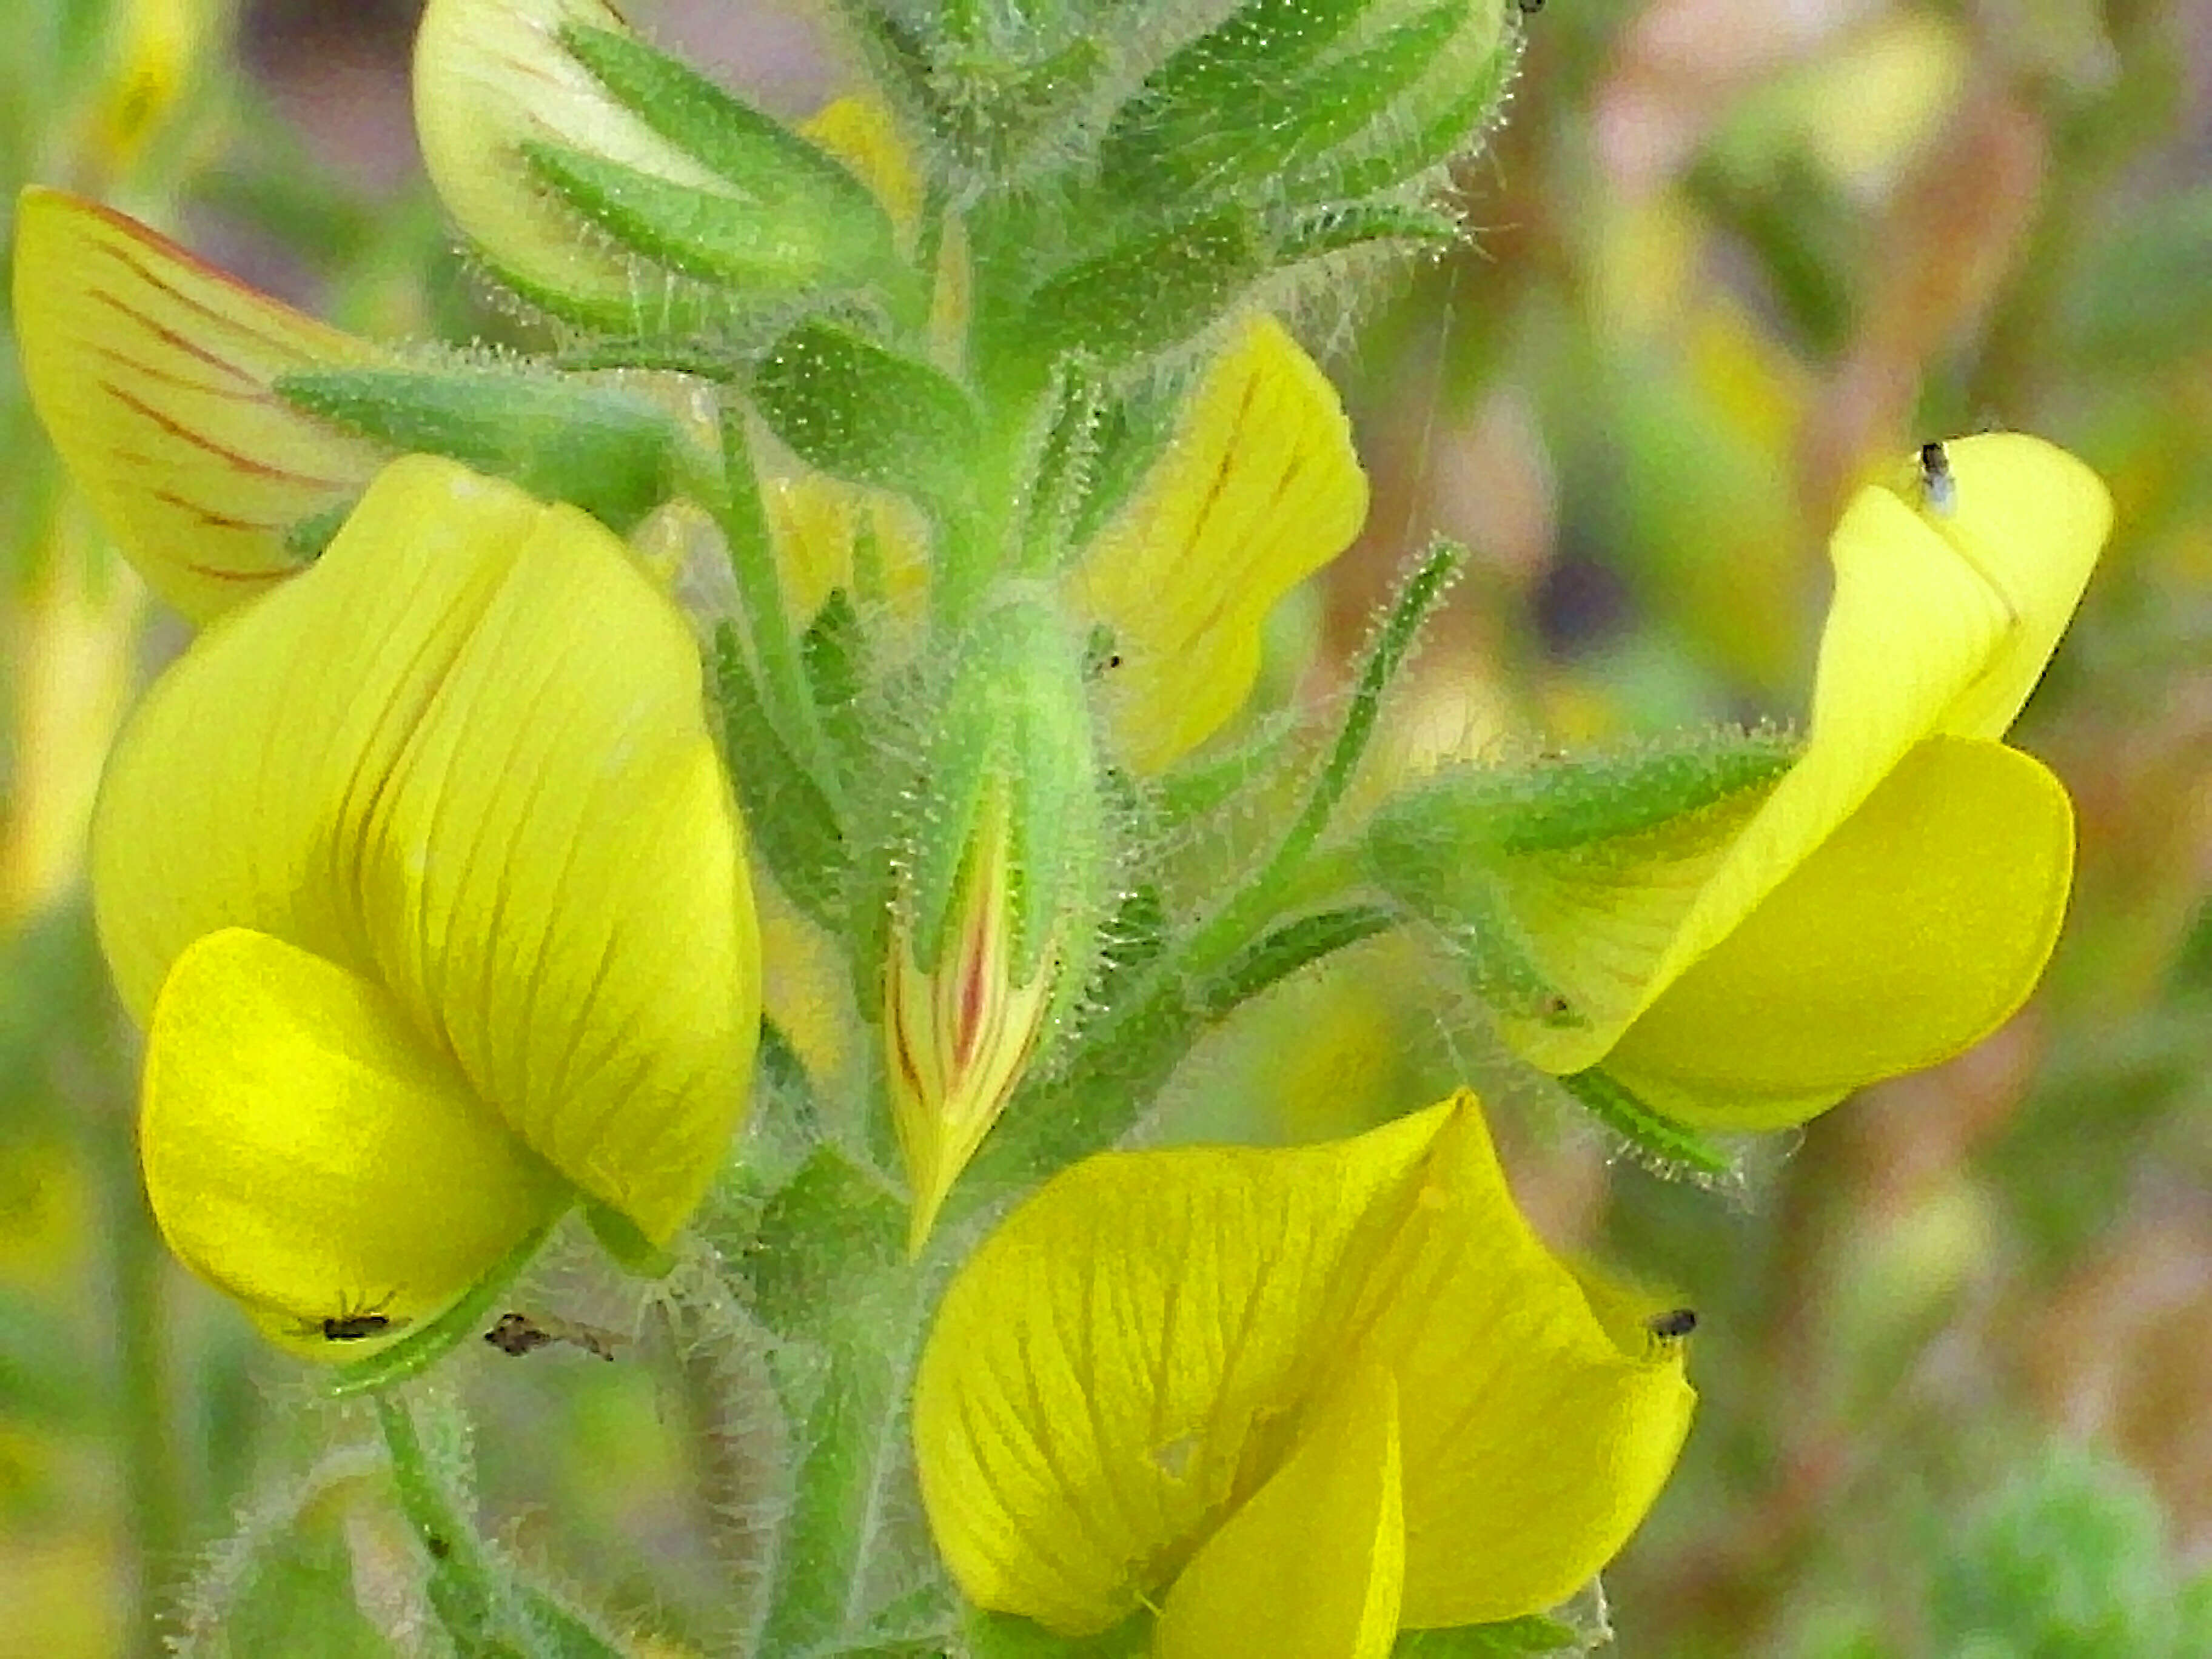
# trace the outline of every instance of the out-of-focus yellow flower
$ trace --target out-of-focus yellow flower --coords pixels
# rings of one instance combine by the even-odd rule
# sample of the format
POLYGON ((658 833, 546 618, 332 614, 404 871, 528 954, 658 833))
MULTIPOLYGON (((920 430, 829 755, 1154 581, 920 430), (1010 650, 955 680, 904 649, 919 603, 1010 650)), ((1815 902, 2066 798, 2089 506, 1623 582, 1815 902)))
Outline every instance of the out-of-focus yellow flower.
POLYGON ((118 173, 130 167, 145 153, 149 142, 161 136, 188 95, 201 69, 216 54, 229 8, 221 0, 130 0, 118 9, 109 34, 108 72, 100 83, 95 116, 98 153, 106 171, 118 173))
POLYGON ((340 432, 284 403, 271 386, 291 370, 390 363, 388 354, 249 289, 123 214, 64 192, 32 186, 19 198, 13 295, 18 343, 31 399, 74 478, 118 544, 156 592, 195 622, 206 622, 299 570, 308 556, 288 544, 287 532, 354 500, 389 452, 340 432))
POLYGON ((1325 374, 1271 317, 1246 318, 1197 380, 1164 452, 1129 505, 1084 553, 1069 581, 1069 602, 1079 616, 1109 630, 1119 663, 1102 677, 1106 717, 1128 764, 1144 774, 1163 771, 1212 733, 1243 703, 1260 672, 1262 626, 1277 601, 1346 548, 1364 522, 1369 496, 1340 400, 1325 374))
POLYGON ((1156 1653, 1382 1656, 1399 1629, 1450 1626, 1517 1617, 1564 1601, 1621 1547, 1671 1470, 1693 1407, 1680 1343, 1656 1341, 1628 1295, 1573 1273, 1537 1241, 1511 1201, 1474 1100, 1464 1096, 1348 1142, 1291 1149, 1188 1148, 1095 1157, 1062 1173, 1011 1217, 959 1273, 942 1304, 920 1370, 912 1426, 928 1518, 953 1575, 970 1600, 1074 1637, 1109 1628, 1142 1605, 1158 1609, 1156 1653))
POLYGON ((1514 856, 1500 866, 1501 887, 1543 980, 1562 994, 1571 1020, 1502 1015, 1508 1040, 1544 1069, 1570 1074, 1596 1066, 1668 1116, 1712 1127, 1759 1129, 1803 1121, 1866 1083, 1933 1065, 1973 1044, 2013 1013, 2034 986, 2057 935, 2070 883, 2074 827, 2066 791, 2044 765, 2000 740, 2038 680, 2075 608, 2111 525, 2110 495, 2088 467, 2045 441, 2020 434, 1984 434, 1943 446, 1940 473, 1924 477, 1917 461, 1853 499, 1829 544, 1837 586, 1821 647, 1805 752, 1769 794, 1667 832, 1514 856))
POLYGON ((663 1243, 692 1210, 720 1163, 744 1105, 758 1017, 758 950, 738 824, 702 712, 697 654, 683 618, 597 521, 441 459, 409 456, 386 469, 315 567, 212 626, 152 688, 116 746, 94 823, 94 890, 101 938, 127 1006, 149 1029, 141 1146, 154 1212, 176 1254, 297 1352, 345 1358, 322 1322, 371 1313, 397 1330, 441 1310, 580 1189, 663 1243))

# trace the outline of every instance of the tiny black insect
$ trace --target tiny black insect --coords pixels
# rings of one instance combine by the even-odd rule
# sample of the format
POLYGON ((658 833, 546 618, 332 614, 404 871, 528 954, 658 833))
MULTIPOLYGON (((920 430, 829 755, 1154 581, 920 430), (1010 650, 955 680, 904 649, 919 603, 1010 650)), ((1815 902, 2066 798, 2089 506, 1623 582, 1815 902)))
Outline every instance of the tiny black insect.
POLYGON ((375 1336, 404 1327, 408 1321, 389 1316, 384 1311, 392 1298, 388 1297, 371 1306, 352 1310, 343 1307, 337 1315, 301 1322, 301 1334, 319 1335, 329 1342, 352 1341, 375 1336))
POLYGON ((1956 504, 1956 483, 1945 447, 1939 441, 1923 442, 1918 452, 1920 478, 1924 498, 1930 511, 1939 514, 1948 514, 1956 504))
POLYGON ((1688 1308, 1679 1308, 1651 1315, 1644 1321, 1646 1328, 1652 1336, 1662 1340, 1674 1340, 1688 1336, 1696 1329, 1698 1322, 1696 1311, 1688 1308))

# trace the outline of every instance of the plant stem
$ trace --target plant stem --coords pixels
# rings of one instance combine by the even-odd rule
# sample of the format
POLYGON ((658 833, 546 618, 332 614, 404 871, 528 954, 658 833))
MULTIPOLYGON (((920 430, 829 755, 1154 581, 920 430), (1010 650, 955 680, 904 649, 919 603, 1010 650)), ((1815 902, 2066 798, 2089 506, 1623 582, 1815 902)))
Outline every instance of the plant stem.
POLYGON ((375 1395, 376 1413, 387 1447, 399 1510, 422 1543, 430 1563, 426 1588, 434 1609, 462 1659, 509 1659, 521 1651, 500 1636, 501 1599, 483 1561, 474 1525, 459 1514, 430 1468, 413 1414, 406 1401, 388 1391, 375 1395))
POLYGON ((129 1620, 129 1654, 135 1659, 155 1659, 167 1652, 157 1620, 170 1609, 185 1564, 186 1500, 177 1404, 167 1344, 169 1324, 163 1305, 164 1250, 144 1198, 129 1114, 120 1109, 98 1112, 93 1152, 107 1218, 108 1263, 125 1456, 123 1509, 134 1607, 129 1620))

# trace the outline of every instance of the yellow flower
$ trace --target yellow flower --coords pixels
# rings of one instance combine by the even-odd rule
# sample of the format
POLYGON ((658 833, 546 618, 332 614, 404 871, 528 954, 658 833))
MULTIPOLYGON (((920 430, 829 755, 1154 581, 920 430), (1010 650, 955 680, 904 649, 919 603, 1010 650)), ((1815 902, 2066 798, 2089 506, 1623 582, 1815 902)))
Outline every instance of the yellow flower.
POLYGON ((1368 492, 1339 398, 1324 374, 1273 319, 1256 314, 1242 320, 1187 397, 1172 435, 1130 503, 1084 553, 1070 580, 1070 601, 1082 617, 1109 630, 1119 663, 1103 677, 1105 714, 1130 766, 1144 774, 1164 771, 1218 729, 1246 700, 1261 670, 1261 629, 1273 606, 1297 583, 1331 562, 1356 537, 1366 514, 1368 492))
POLYGON ((2112 522, 2109 494, 2085 465, 2041 440, 2008 433, 1957 440, 1854 498, 1829 544, 1837 584, 1820 654, 1805 751, 1769 793, 1670 833, 1512 857, 1503 869, 1504 892, 1545 981, 1561 994, 1571 1019, 1504 1015, 1507 1038, 1540 1066, 1563 1075, 1596 1067, 1662 1114, 1703 1126, 1752 1130, 1802 1121, 1866 1083, 1938 1063, 1976 1042, 2014 1013, 2035 984, 2057 936, 2071 879, 2071 802, 2046 767, 2000 740, 2034 686, 2075 606, 2112 522))
POLYGON ((1473 1097, 1466 1095, 1348 1142, 1291 1149, 1190 1148, 1099 1156, 1063 1172, 1009 1218, 953 1279, 919 1370, 912 1426, 927 1516, 954 1577, 971 1601, 1075 1637, 1110 1628, 1141 1606, 1159 1611, 1154 1651, 1165 1656, 1387 1654, 1396 1630, 1489 1623, 1562 1602, 1620 1549, 1665 1481, 1692 1414, 1680 1343, 1656 1341, 1623 1291, 1578 1278, 1540 1245, 1511 1201, 1473 1097))
POLYGON ((240 1300, 271 1335, 302 1352, 345 1358, 322 1322, 372 1314, 391 1331, 434 1315, 580 1190, 663 1243, 699 1201, 742 1112, 758 1016, 758 951, 738 824, 702 712, 697 655, 686 625, 617 538, 590 518, 433 457, 406 457, 384 470, 315 567, 212 625, 147 694, 112 754, 94 823, 93 880, 100 934, 126 1005, 149 1031, 141 1146, 153 1209, 172 1247, 192 1270, 240 1300))
POLYGON ((390 453, 299 412, 271 390, 278 376, 300 369, 389 364, 386 353, 252 290, 123 214, 64 192, 32 186, 19 198, 14 268, 15 325, 29 396, 72 476, 119 547, 155 591, 195 623, 208 621, 301 569, 307 556, 287 544, 287 532, 352 501, 390 453))

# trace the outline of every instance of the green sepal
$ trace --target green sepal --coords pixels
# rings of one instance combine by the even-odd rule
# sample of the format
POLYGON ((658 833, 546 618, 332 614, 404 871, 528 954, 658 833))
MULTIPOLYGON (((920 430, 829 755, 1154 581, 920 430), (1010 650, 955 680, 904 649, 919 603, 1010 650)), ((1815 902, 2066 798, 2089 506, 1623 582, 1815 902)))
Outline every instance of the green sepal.
POLYGON ((1417 856, 1422 845, 1444 844, 1467 860, 1571 851, 1657 830, 1771 786, 1795 763, 1802 746, 1797 735, 1778 727, 1694 733, 1584 755, 1548 754, 1525 764, 1465 767, 1437 774, 1379 812, 1368 834, 1379 874, 1387 878, 1399 848, 1417 856))
POLYGON ((1041 599, 1023 598, 994 607, 968 631, 914 785, 904 851, 904 914, 913 958, 927 969, 944 954, 989 807, 1002 809, 1012 877, 1015 983, 1029 983, 1052 948, 1089 935, 1097 910, 1103 829, 1097 757, 1079 659, 1058 607, 1041 599))
POLYGON ((811 214, 800 204, 764 203, 657 177, 576 149, 532 141, 520 148, 533 174, 616 240, 649 260, 682 275, 795 299, 829 283, 858 285, 884 268, 874 250, 835 218, 811 214))
POLYGON ((844 832, 830 799, 796 757, 764 710, 734 624, 724 622, 715 630, 711 663, 722 720, 725 750, 751 836, 782 890, 811 917, 833 926, 840 915, 848 856, 844 832))
POLYGON ((1306 165, 1281 181, 1287 198, 1293 203, 1346 202, 1386 190, 1417 177, 1465 149, 1494 119, 1519 61, 1521 36, 1510 32, 1486 58, 1483 70, 1471 78, 1452 77, 1432 109, 1398 112, 1389 122, 1376 124, 1359 142, 1306 165))
POLYGON ((863 774, 868 760, 865 728, 860 712, 869 640, 848 592, 841 586, 831 592, 801 641, 802 660, 820 722, 849 781, 863 774))
POLYGON ((1296 224, 1278 240, 1278 256, 1287 265, 1365 247, 1388 246, 1399 252, 1420 250, 1442 252, 1457 246, 1466 239, 1460 220, 1449 211, 1413 204, 1382 202, 1325 209, 1302 216, 1296 224))
MULTIPOLYGON (((401 452, 435 453, 511 480, 541 498, 572 502, 622 534, 671 496, 679 434, 674 422, 656 405, 629 393, 566 379, 474 369, 361 368, 297 371, 277 377, 275 392, 296 408, 401 452)), ((293 529, 303 536, 312 532, 305 522, 293 529)))
POLYGON ((1174 432, 1181 401, 1172 390, 1146 382, 1112 402, 1098 416, 1091 441, 1091 457, 1084 476, 1082 493, 1068 526, 1068 554, 1071 558, 1102 532, 1131 497, 1164 451, 1174 432))
POLYGON ((1278 927, 1231 959, 1202 993, 1200 1006, 1205 1018, 1216 1019, 1313 963, 1389 930, 1400 921, 1396 911, 1382 905, 1353 905, 1301 917, 1278 927))
POLYGON ((1671 1176, 1683 1176, 1710 1184, 1731 1180, 1739 1171, 1736 1159, 1698 1132, 1658 1112, 1599 1066, 1579 1073, 1562 1075, 1555 1079, 1565 1091, 1626 1144, 1640 1162, 1657 1173, 1671 1176))
MULTIPOLYGON (((1376 0, 1248 0, 1220 25, 1176 52, 1118 113, 1101 152, 1104 176, 1147 173, 1168 161, 1176 144, 1195 137, 1212 145, 1231 125, 1225 113, 1250 98, 1254 88, 1284 87, 1357 22, 1376 0)), ((1233 130, 1247 135, 1249 124, 1237 122, 1233 130)))
POLYGON ((1392 1650, 1393 1659, 1509 1659, 1510 1656, 1583 1654, 1588 1649, 1583 1637, 1571 1626, 1544 1615, 1534 1614, 1486 1625, 1401 1632, 1392 1650))
POLYGON ((978 419, 972 402, 958 385, 922 361, 900 355, 832 323, 813 319, 784 334, 755 366, 750 384, 753 400, 768 423, 798 455, 815 469, 848 481, 898 490, 939 509, 956 507, 969 498, 977 469, 978 419))
POLYGON ((1250 212, 1234 207, 1188 220, 1126 242, 1055 274, 1033 293, 1017 326, 1020 346, 1037 362, 1049 363, 1067 352, 1083 352, 1111 364, 1132 362, 1182 343, 1224 314, 1273 264, 1273 255, 1250 212))
POLYGON ((835 157, 680 61, 628 34, 574 24, 561 30, 562 43, 615 98, 663 137, 763 204, 802 204, 808 211, 853 221, 851 228, 890 246, 890 225, 870 191, 835 157))
POLYGON ((658 1279, 665 1277, 677 1267, 677 1258, 668 1249, 648 1239, 629 1218, 611 1206, 586 1196, 582 1202, 581 1213, 594 1238, 620 1268, 635 1277, 658 1279))
POLYGON ((360 498, 356 495, 294 521, 283 532, 283 541, 286 551, 304 564, 319 558, 356 506, 360 498))
POLYGON ((1203 76, 1210 89, 1200 101, 1164 105, 1144 126, 1132 130, 1123 154, 1154 191, 1164 186, 1185 199, 1219 199, 1313 164, 1376 122, 1422 78, 1469 17, 1464 0, 1449 0, 1381 31, 1373 42, 1291 80, 1274 61, 1242 81, 1223 83, 1218 75, 1203 76))

